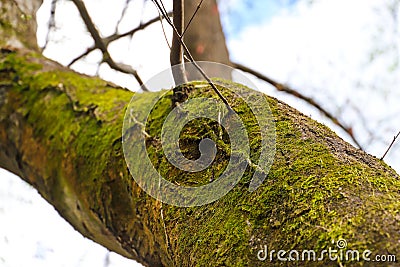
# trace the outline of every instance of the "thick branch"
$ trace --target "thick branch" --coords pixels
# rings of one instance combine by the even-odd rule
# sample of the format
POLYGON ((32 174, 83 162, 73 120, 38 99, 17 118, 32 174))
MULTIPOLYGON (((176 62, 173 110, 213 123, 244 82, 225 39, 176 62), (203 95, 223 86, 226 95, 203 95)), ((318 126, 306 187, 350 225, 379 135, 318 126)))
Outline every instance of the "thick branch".
MULTIPOLYGON (((185 1, 185 13, 184 11, 185 18, 186 30, 184 36, 184 40, 195 61, 211 61, 229 65, 229 54, 219 15, 217 1, 213 0, 201 1, 203 0, 193 0, 189 1, 185 1)), ((204 71, 212 73, 213 70, 206 70, 204 71)))
MULTIPOLYGON (((311 250, 320 251, 330 248, 336 249, 331 240, 346 239, 348 249, 363 251, 368 248, 375 255, 400 254, 400 230, 398 214, 400 207, 400 180, 398 175, 381 161, 353 147, 338 137, 330 130, 275 99, 267 98, 274 118, 277 139, 273 165, 264 183, 253 193, 247 190, 251 176, 251 170, 246 171, 239 183, 226 195, 217 201, 200 207, 182 208, 164 205, 161 213, 161 204, 147 195, 133 180, 125 164, 121 142, 121 132, 124 113, 133 93, 123 89, 111 87, 106 82, 77 74, 31 51, 14 49, 10 45, 0 49, 0 167, 10 170, 31 184, 82 234, 120 254, 137 260, 147 266, 209 266, 211 261, 214 266, 261 266, 257 256, 261 248, 311 250)), ((165 177, 176 182, 188 182, 195 185, 209 177, 216 178, 229 161, 229 143, 224 142, 211 171, 199 174, 182 172, 167 162, 163 156, 158 138, 150 138, 147 143, 149 156, 165 177)), ((191 133, 182 135, 182 151, 192 158, 197 158, 199 138, 215 134, 221 128, 205 121, 195 122, 188 129, 191 133)), ((167 97, 158 103, 148 124, 150 134, 158 133, 160 127, 171 108, 171 99, 167 97)), ((251 142, 252 160, 257 158, 261 145, 257 124, 250 124, 245 127, 251 142)), ((212 87, 205 83, 191 91, 190 97, 206 96, 215 98, 212 87)), ((241 118, 252 118, 252 113, 239 99, 235 99, 235 107, 241 118)), ((327 257, 320 261, 306 262, 310 266, 327 266, 333 264, 327 257)), ((141 94, 143 104, 159 96, 157 92, 141 94)), ((245 88, 228 82, 224 85, 233 91, 245 88)), ((272 266, 281 266, 282 261, 267 262, 272 266)), ((131 129, 141 130, 140 124, 131 129)), ((252 90, 246 89, 251 97, 252 90)), ((0 39, 10 37, 1 35, 0 39)))
POLYGON ((45 199, 51 203, 58 211, 74 228, 85 236, 122 255, 136 260, 147 266, 168 266, 170 261, 163 239, 164 235, 157 236, 157 232, 164 233, 158 214, 146 213, 147 206, 158 210, 158 204, 150 198, 145 196, 130 177, 121 152, 121 135, 123 111, 132 96, 132 92, 119 88, 110 87, 107 82, 78 75, 63 67, 36 54, 6 50, 2 50, 0 60, 1 83, 0 90, 0 167, 10 170, 35 187, 45 199))
POLYGON ((183 48, 187 58, 193 65, 198 71, 201 75, 209 84, 212 88, 213 90, 224 103, 229 110, 230 110, 230 106, 228 102, 218 89, 214 84, 208 75, 199 65, 194 59, 190 51, 184 41, 181 34, 180 34, 178 28, 177 30, 174 24, 170 19, 167 14, 167 12, 164 7, 162 1, 159 2, 155 0, 153 0, 160 13, 161 13, 171 27, 172 27, 174 34, 178 36, 177 40, 179 40, 180 44, 183 48))
POLYGON ((8 46, 38 50, 39 50, 36 37, 36 13, 42 2, 41 0, 34 0, 30 1, 20 0, 0 0, 0 9, 1 7, 0 16, 0 46, 8 46))
POLYGON ((183 60, 183 50, 181 42, 181 38, 184 28, 184 0, 173 0, 173 23, 176 29, 173 33, 172 43, 171 47, 170 56, 170 62, 171 66, 177 65, 177 70, 173 72, 175 83, 177 85, 187 82, 186 73, 185 75, 184 65, 182 64, 183 60))
MULTIPOLYGON (((256 253, 264 246, 288 250, 293 248, 322 250, 332 246, 332 240, 347 239, 349 249, 370 250, 375 254, 400 254, 400 229, 397 216, 400 205, 400 180, 397 174, 382 162, 344 142, 328 129, 275 99, 268 99, 276 123, 277 144, 274 162, 266 180, 257 191, 250 193, 247 189, 251 173, 246 173, 238 185, 218 201, 201 207, 181 208, 163 205, 163 214, 159 202, 154 200, 141 190, 130 175, 126 167, 121 146, 121 131, 123 114, 133 93, 119 88, 109 87, 106 82, 78 75, 36 54, 17 52, 3 49, 0 58, 0 166, 14 172, 30 183, 82 234, 118 253, 137 260, 148 266, 206 266, 213 261, 216 266, 260 266, 256 253)), ((216 175, 229 158, 227 154, 220 154, 214 172, 199 174, 180 173, 161 158, 157 139, 149 139, 149 155, 169 178, 178 182, 188 178, 195 184, 209 175, 216 175)), ((149 122, 149 135, 169 112, 171 103, 167 97, 155 110, 156 114, 149 122)), ((182 139, 183 151, 196 151, 193 147, 193 132, 182 139)), ((213 95, 211 87, 202 86, 191 93, 209 97, 213 95)), ((251 152, 257 154, 257 127, 247 134, 256 138, 251 152)), ((329 258, 324 261, 310 262, 309 266, 328 266, 329 258)), ((212 124, 200 123, 199 130, 213 129, 212 124)), ((151 99, 158 93, 144 93, 141 97, 151 99)), ((239 106, 242 116, 248 117, 252 114, 239 106)), ((233 91, 239 85, 226 83, 233 91)), ((280 262, 271 262, 270 266, 280 266, 280 262)), ((205 133, 200 131, 198 137, 205 133)))
POLYGON ((253 75, 258 78, 270 84, 275 87, 279 91, 281 91, 291 95, 306 102, 318 110, 326 117, 330 120, 340 128, 345 131, 355 144, 361 149, 363 148, 354 135, 351 127, 348 127, 335 116, 324 108, 312 98, 304 95, 300 93, 300 92, 278 82, 269 77, 266 76, 256 71, 241 64, 232 62, 231 65, 236 68, 253 75))

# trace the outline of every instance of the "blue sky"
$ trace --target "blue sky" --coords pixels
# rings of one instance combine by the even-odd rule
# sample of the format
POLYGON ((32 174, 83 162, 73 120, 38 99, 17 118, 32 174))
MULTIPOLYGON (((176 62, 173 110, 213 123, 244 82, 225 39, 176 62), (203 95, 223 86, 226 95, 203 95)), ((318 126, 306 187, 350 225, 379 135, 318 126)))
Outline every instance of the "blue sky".
POLYGON ((248 26, 259 24, 265 22, 270 19, 274 16, 278 14, 284 9, 289 8, 295 4, 299 0, 239 0, 231 2, 233 1, 221 2, 227 6, 222 9, 223 13, 222 18, 223 27, 226 34, 228 38, 236 36, 238 34, 248 26))

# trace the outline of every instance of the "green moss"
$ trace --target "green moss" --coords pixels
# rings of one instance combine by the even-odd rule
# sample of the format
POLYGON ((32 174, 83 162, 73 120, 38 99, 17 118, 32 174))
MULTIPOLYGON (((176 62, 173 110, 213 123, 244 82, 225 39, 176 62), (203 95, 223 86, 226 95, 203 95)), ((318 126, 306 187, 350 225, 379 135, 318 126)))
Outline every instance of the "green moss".
MULTIPOLYGON (((33 53, 22 56, 16 53, 11 52, 0 61, 0 69, 7 70, 8 75, 12 75, 7 80, 12 80, 15 93, 20 92, 23 97, 18 99, 13 105, 25 118, 27 123, 33 126, 35 136, 47 149, 47 156, 52 159, 46 163, 48 183, 58 183, 59 192, 72 190, 84 200, 89 196, 91 209, 101 212, 102 207, 98 206, 105 197, 101 187, 94 185, 94 183, 102 184, 109 181, 108 168, 110 159, 114 150, 114 144, 119 145, 121 136, 122 121, 127 103, 132 96, 132 92, 119 88, 118 90, 100 79, 84 77, 61 67, 57 70, 45 71, 40 63, 36 63, 39 56, 33 53), (77 180, 71 180, 63 173, 65 166, 60 166, 74 158, 74 164, 68 167, 68 173, 76 175, 77 180)), ((63 199, 63 194, 59 194, 59 198, 63 199)), ((114 201, 118 196, 114 194, 114 201)))
MULTIPOLYGON (((182 209, 170 208, 165 219, 172 236, 178 236, 178 251, 176 257, 178 261, 180 254, 190 255, 186 258, 196 258, 196 266, 205 266, 211 262, 216 266, 258 266, 261 262, 257 260, 257 252, 263 244, 276 249, 314 249, 319 252, 330 247, 335 249, 336 244, 331 243, 344 238, 348 243, 349 249, 369 249, 377 253, 380 249, 383 241, 382 236, 392 235, 398 237, 397 227, 389 230, 382 221, 372 226, 365 218, 374 216, 378 219, 383 213, 390 217, 397 216, 398 201, 400 182, 397 178, 384 175, 385 164, 375 161, 378 167, 371 168, 368 162, 364 163, 356 160, 358 151, 349 147, 346 155, 334 154, 335 148, 320 137, 337 138, 329 129, 297 113, 290 108, 274 99, 268 98, 276 122, 277 144, 274 163, 263 185, 253 193, 248 192, 247 187, 252 174, 251 170, 247 171, 239 184, 223 198, 204 207, 182 209), (368 234, 373 230, 379 237, 368 234), (349 210, 355 204, 358 208, 349 210)), ((190 174, 179 171, 165 160, 160 147, 152 145, 149 152, 160 172, 179 184, 195 185, 207 183, 207 173, 201 172, 190 174)), ((199 140, 207 136, 215 137, 220 129, 215 125, 200 120, 191 124, 182 132, 180 142, 197 146, 199 140)), ((260 146, 260 136, 252 114, 237 98, 232 107, 246 123, 246 129, 250 136, 252 159, 256 161, 260 146)), ((217 147, 222 153, 211 169, 219 174, 229 157, 226 147, 229 147, 229 140, 225 140, 217 147)), ((208 86, 191 92, 190 97, 215 97, 208 86)), ((388 251, 399 251, 398 242, 386 240, 388 251)), ((153 115, 156 119, 166 116, 158 113, 153 115)), ((156 111, 169 112, 169 109, 156 108, 156 111)), ((231 99, 225 90, 220 88, 227 98, 231 99)), ((310 263, 317 265, 330 263, 326 259, 324 263, 310 263)), ((185 266, 190 262, 179 262, 185 266)), ((337 145, 343 146, 341 139, 337 145)), ((187 144, 182 150, 189 149, 187 144)), ((280 265, 279 261, 272 264, 280 265)))
MULTIPOLYGON (((34 130, 33 134, 48 151, 46 182, 55 185, 56 197, 72 190, 87 208, 111 231, 122 233, 128 245, 138 235, 149 239, 144 253, 167 251, 177 266, 259 266, 263 263, 257 259, 257 251, 265 244, 271 249, 314 249, 318 251, 335 246, 331 243, 342 238, 347 240, 349 249, 370 250, 376 254, 399 253, 400 178, 382 162, 353 148, 341 140, 326 127, 315 122, 273 98, 266 97, 274 117, 277 141, 273 166, 263 184, 255 192, 248 192, 248 186, 254 171, 250 166, 240 181, 229 193, 217 201, 200 207, 182 208, 163 205, 164 217, 162 222, 159 205, 138 188, 128 175, 123 159, 120 142, 123 117, 127 103, 133 94, 125 90, 117 89, 98 79, 82 77, 61 67, 46 71, 36 62, 36 54, 29 55, 30 61, 11 52, 0 61, 1 75, 9 75, 0 81, 1 85, 11 86, 16 101, 9 105, 10 110, 18 110, 34 130), (170 247, 165 243, 165 232, 169 241, 170 247), (139 221, 144 224, 138 228, 139 221)), ((230 141, 225 132, 217 123, 202 119, 192 121, 186 125, 180 136, 181 151, 189 158, 194 159, 199 156, 198 145, 200 139, 208 137, 217 142, 218 154, 211 168, 197 173, 186 173, 172 166, 164 156, 160 142, 161 125, 172 109, 171 93, 168 93, 153 109, 145 129, 152 136, 147 139, 147 151, 150 159, 161 174, 172 182, 194 186, 205 184, 218 177, 224 170, 231 154, 230 141)), ((244 122, 249 136, 251 151, 250 158, 255 163, 260 156, 261 142, 260 130, 253 114, 242 100, 233 96, 224 86, 234 90, 241 85, 221 81, 220 89, 244 122)), ((191 91, 189 97, 216 97, 209 86, 194 86, 195 90, 191 91)), ((159 93, 146 93, 142 100, 144 104, 159 93)), ((308 265, 330 266, 327 260, 323 262, 309 262, 308 265)), ((281 266, 281 262, 272 262, 272 266, 281 266)), ((294 266, 300 266, 305 262, 295 262, 294 266)))

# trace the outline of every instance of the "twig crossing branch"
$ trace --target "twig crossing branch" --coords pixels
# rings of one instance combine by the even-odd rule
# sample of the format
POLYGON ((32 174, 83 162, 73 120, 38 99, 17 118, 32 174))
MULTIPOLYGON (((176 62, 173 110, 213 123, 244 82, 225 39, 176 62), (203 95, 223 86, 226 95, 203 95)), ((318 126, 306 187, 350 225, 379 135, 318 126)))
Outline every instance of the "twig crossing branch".
POLYGON ((152 0, 152 1, 156 6, 163 16, 164 18, 167 22, 172 28, 174 32, 179 38, 178 38, 189 60, 195 67, 205 79, 207 81, 214 91, 227 107, 230 112, 232 110, 228 102, 215 85, 204 71, 196 62, 192 56, 188 48, 183 40, 183 36, 179 34, 179 32, 172 21, 171 20, 167 15, 167 12, 163 4, 162 0, 152 0))
POLYGON ((395 142, 400 135, 400 130, 395 137, 394 135, 394 137, 391 143, 388 148, 380 159, 383 160, 393 146, 395 142))
POLYGON ((182 64, 183 60, 183 53, 181 41, 181 37, 184 29, 184 0, 173 0, 173 24, 177 30, 173 34, 172 43, 170 51, 170 62, 171 66, 177 66, 177 71, 173 71, 173 74, 176 85, 182 84, 187 82, 187 78, 185 72, 184 65, 182 64))

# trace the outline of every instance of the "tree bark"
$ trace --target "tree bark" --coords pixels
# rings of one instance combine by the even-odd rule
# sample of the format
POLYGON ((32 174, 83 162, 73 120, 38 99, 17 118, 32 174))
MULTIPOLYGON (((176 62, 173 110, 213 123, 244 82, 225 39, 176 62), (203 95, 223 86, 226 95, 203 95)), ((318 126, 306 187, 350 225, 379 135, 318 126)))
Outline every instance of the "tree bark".
POLYGON ((0 0, 0 10, 1 8, 0 17, 0 43, 1 47, 10 46, 19 48, 28 47, 37 51, 38 47, 36 37, 36 12, 42 3, 42 0, 34 0, 30 1, 22 0, 0 0))
MULTIPOLYGON (((184 9, 185 25, 184 41, 195 61, 207 61, 221 63, 225 65, 230 65, 229 53, 226 45, 225 36, 222 27, 219 14, 218 7, 216 0, 211 0, 203 1, 199 7, 201 0, 191 0, 189 1, 185 1, 184 9)), ((211 77, 216 77, 222 70, 215 64, 203 68, 206 74, 211 77)), ((202 80, 204 79, 200 73, 196 71, 192 71, 187 74, 188 80, 202 80)))
MULTIPOLYGON (((162 205, 142 191, 130 175, 124 160, 121 144, 121 132, 124 113, 133 93, 100 80, 75 73, 40 55, 35 44, 29 41, 33 34, 23 35, 16 29, 8 35, 17 39, 18 47, 13 47, 1 36, 0 67, 0 166, 16 174, 35 187, 46 200, 80 233, 115 252, 138 261, 147 266, 258 266, 263 265, 282 266, 275 256, 275 262, 261 261, 256 256, 265 245, 271 250, 311 250, 336 249, 331 240, 347 239, 349 249, 362 251, 369 248, 374 254, 398 254, 400 250, 399 210, 400 186, 399 176, 381 161, 349 145, 327 128, 275 99, 268 99, 275 120, 277 141, 274 163, 264 183, 254 193, 247 190, 250 170, 236 187, 220 200, 200 207, 184 208, 162 205)), ((165 101, 159 105, 160 114, 152 123, 159 124, 170 109, 171 102, 165 101)), ((333 263, 327 257, 320 261, 307 262, 307 266, 326 266, 333 263)), ((168 166, 164 171, 173 179, 175 174, 168 166)), ((13 4, 7 12, 21 12, 13 4)), ((143 93, 144 97, 152 98, 154 93, 143 93)), ((364 262, 366 266, 374 266, 375 262, 364 262)), ((305 262, 290 262, 300 266, 305 262)), ((152 154, 156 158, 157 151, 152 154)))
MULTIPOLYGON (((189 49, 193 57, 197 61, 209 61, 221 63, 226 65, 230 65, 229 54, 226 44, 225 38, 219 16, 218 7, 216 0, 209 1, 203 1, 200 8, 185 32, 184 40, 189 49)), ((193 0, 189 1, 185 1, 184 9, 185 23, 186 28, 198 7, 200 0, 193 0)))
POLYGON ((187 82, 185 71, 183 63, 183 48, 181 42, 181 38, 184 28, 184 0, 173 0, 173 21, 174 27, 177 31, 173 31, 173 35, 170 56, 170 62, 171 66, 179 65, 173 69, 173 74, 176 86, 181 84, 187 82))

